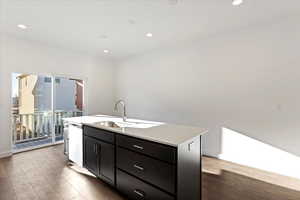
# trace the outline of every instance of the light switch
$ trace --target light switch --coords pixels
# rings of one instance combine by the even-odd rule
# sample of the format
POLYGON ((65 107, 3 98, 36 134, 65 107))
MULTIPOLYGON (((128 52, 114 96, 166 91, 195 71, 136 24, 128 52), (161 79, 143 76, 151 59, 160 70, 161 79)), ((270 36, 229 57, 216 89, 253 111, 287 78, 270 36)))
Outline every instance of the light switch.
POLYGON ((188 146, 188 151, 191 151, 193 149, 194 145, 194 141, 193 141, 189 143, 188 146))

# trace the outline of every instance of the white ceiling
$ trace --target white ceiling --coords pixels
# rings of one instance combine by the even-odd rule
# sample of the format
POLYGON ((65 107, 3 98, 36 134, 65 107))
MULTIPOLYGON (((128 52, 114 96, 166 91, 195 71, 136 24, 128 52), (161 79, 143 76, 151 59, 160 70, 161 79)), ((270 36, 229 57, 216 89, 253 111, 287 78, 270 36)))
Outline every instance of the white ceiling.
POLYGON ((205 37, 212 34, 221 34, 226 31, 233 30, 252 24, 258 23, 262 21, 271 21, 290 14, 299 13, 300 9, 300 0, 244 0, 245 3, 237 7, 232 6, 231 0, 178 0, 178 4, 174 4, 175 0, 1 0, 1 30, 17 37, 44 42, 57 46, 95 53, 103 56, 103 50, 108 49, 112 52, 108 55, 104 55, 111 58, 118 59, 142 53, 146 51, 197 38, 205 37), (24 24, 30 27, 26 30, 22 30, 16 27, 19 24, 24 24), (154 37, 150 38, 144 36, 148 32, 152 32, 154 37))

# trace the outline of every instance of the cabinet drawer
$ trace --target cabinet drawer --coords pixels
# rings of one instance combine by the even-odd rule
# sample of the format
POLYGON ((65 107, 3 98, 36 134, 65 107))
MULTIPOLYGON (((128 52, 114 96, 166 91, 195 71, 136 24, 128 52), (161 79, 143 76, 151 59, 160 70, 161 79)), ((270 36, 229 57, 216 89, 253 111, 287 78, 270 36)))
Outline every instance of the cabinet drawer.
POLYGON ((176 169, 175 165, 168 164, 164 162, 154 159, 144 155, 140 154, 118 147, 117 150, 117 167, 133 175, 154 185, 170 193, 175 194, 175 181, 176 169))
POLYGON ((171 163, 176 163, 176 155, 177 149, 173 147, 160 144, 144 140, 126 136, 122 135, 117 135, 117 145, 134 151, 148 155, 161 160, 164 161, 171 163))
POLYGON ((117 170, 117 186, 118 190, 131 200, 142 200, 140 199, 149 200, 175 200, 175 198, 174 197, 155 188, 131 176, 126 173, 119 170, 117 170))
POLYGON ((88 136, 93 137, 106 142, 113 143, 115 142, 114 137, 114 133, 107 131, 95 128, 88 126, 83 126, 83 131, 84 135, 88 136))

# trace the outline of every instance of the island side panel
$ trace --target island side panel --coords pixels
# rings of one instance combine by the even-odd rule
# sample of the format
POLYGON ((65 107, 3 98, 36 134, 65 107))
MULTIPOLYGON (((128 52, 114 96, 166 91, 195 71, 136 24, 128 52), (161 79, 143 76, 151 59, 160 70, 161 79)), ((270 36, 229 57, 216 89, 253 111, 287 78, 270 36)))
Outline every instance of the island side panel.
POLYGON ((178 163, 177 172, 178 176, 177 183, 177 200, 201 200, 202 186, 202 159, 201 140, 201 136, 197 136, 183 143, 178 146, 178 163))

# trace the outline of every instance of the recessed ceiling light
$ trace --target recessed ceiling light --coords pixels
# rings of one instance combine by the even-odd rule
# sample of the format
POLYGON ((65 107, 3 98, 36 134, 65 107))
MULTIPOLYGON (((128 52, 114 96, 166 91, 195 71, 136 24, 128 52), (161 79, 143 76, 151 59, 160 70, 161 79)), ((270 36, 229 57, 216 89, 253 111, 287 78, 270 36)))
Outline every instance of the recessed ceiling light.
POLYGON ((128 20, 129 24, 133 24, 132 25, 136 24, 136 21, 134 19, 130 19, 128 20))
POLYGON ((242 4, 243 2, 243 0, 233 0, 232 3, 233 6, 238 6, 242 4))
POLYGON ((149 37, 153 37, 153 34, 151 33, 147 33, 146 36, 149 37))
POLYGON ((106 35, 100 35, 99 38, 104 39, 108 39, 108 36, 106 35))
POLYGON ((102 52, 107 53, 111 52, 107 49, 106 49, 102 52))
POLYGON ((177 5, 178 4, 178 0, 170 0, 168 1, 170 5, 177 5))
POLYGON ((18 26, 17 24, 17 27, 24 30, 25 29, 27 29, 27 26, 23 24, 19 24, 18 26))

